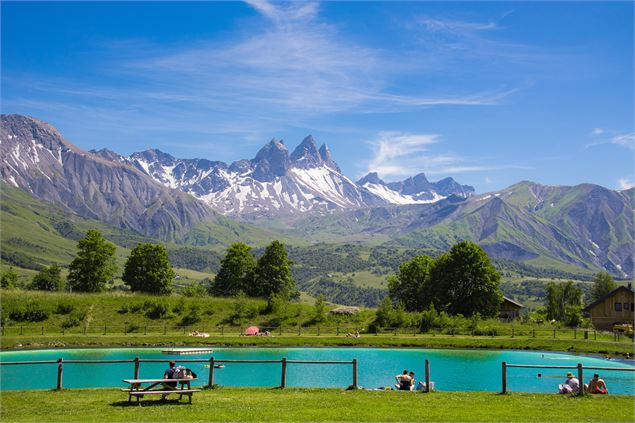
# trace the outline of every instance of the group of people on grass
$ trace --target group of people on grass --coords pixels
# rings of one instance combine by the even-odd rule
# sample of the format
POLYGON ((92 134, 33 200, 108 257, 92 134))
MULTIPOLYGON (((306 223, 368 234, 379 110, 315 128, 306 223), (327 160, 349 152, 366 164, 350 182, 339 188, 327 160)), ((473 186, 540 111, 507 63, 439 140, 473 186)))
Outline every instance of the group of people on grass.
MULTIPOLYGON (((599 374, 594 374, 593 378, 584 387, 585 391, 589 393, 596 394, 608 394, 608 390, 605 381, 599 377, 599 374)), ((572 372, 568 372, 566 381, 559 385, 559 393, 563 394, 574 393, 580 393, 580 383, 578 379, 574 376, 572 372)))
POLYGON ((406 390, 410 391, 414 390, 416 381, 415 378, 415 373, 412 371, 409 372, 406 368, 402 373, 395 376, 396 381, 395 388, 398 390, 406 390))

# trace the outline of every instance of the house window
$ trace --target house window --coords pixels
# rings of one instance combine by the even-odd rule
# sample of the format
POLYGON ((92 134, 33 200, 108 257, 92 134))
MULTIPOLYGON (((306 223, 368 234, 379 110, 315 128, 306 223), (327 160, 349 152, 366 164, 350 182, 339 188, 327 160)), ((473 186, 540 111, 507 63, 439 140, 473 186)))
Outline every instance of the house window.
POLYGON ((622 310, 622 303, 616 302, 615 305, 615 311, 617 312, 621 312, 622 310))
POLYGON ((625 310, 629 310, 629 303, 625 302, 623 305, 624 309, 625 310))

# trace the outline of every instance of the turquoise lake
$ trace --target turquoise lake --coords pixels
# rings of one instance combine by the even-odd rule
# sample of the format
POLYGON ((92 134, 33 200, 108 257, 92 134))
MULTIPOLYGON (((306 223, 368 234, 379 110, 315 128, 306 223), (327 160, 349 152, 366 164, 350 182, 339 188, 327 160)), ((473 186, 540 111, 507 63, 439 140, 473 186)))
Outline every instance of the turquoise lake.
MULTIPOLYGON (((635 368, 632 362, 610 360, 589 356, 549 352, 492 350, 381 349, 375 348, 214 348, 213 355, 215 359, 278 360, 285 356, 288 360, 318 360, 349 361, 356 357, 359 364, 359 385, 365 388, 375 388, 394 384, 394 376, 404 369, 415 371, 417 380, 424 380, 424 360, 429 359, 432 379, 439 391, 501 391, 501 363, 571 366, 581 363, 585 366, 635 368)), ((161 348, 109 348, 105 349, 85 349, 13 351, 0 352, 0 362, 69 359, 111 360, 132 359, 137 356, 143 359, 175 359, 209 359, 209 355, 170 355, 161 353, 161 348)), ((123 387, 122 379, 133 378, 134 363, 100 364, 80 364, 66 363, 63 372, 63 387, 68 388, 93 387, 123 387)), ((287 364, 287 387, 346 387, 352 383, 352 365, 327 365, 287 364)), ((249 364, 227 363, 225 369, 215 369, 215 383, 224 386, 245 386, 274 387, 280 384, 281 364, 249 364)), ((0 390, 50 389, 55 387, 57 368, 55 364, 39 365, 18 365, 0 366, 0 390)), ((557 384, 564 382, 567 369, 527 369, 509 368, 508 373, 508 389, 517 392, 557 392, 557 384)), ((585 384, 596 371, 605 379, 611 393, 635 395, 635 373, 605 370, 598 371, 584 369, 585 384)), ((140 378, 161 378, 168 363, 140 363, 140 378)), ((196 385, 206 385, 209 370, 203 367, 204 363, 183 363, 198 374, 196 385)))

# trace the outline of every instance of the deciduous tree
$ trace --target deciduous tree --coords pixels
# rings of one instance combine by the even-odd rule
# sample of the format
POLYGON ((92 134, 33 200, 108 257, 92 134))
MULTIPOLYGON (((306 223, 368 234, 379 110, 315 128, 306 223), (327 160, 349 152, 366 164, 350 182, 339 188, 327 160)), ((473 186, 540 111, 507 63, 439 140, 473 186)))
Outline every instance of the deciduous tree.
POLYGON ((35 290, 56 291, 62 291, 64 288, 64 283, 61 277, 61 270, 56 264, 51 266, 43 269, 37 274, 33 278, 30 288, 35 290))
POLYGON ((168 259, 167 249, 162 245, 148 244, 138 244, 131 252, 126 262, 122 278, 125 283, 130 286, 131 290, 155 294, 165 295, 172 292, 172 282, 175 276, 175 273, 168 259))
POLYGON ((113 279, 116 268, 114 257, 116 247, 105 239, 99 231, 93 230, 89 230, 83 239, 78 242, 78 253, 75 259, 71 263, 69 267, 69 273, 67 281, 72 291, 91 292, 99 292, 104 290, 107 282, 113 279))
POLYGON ((390 297, 396 302, 401 302, 407 311, 421 311, 430 304, 432 299, 429 294, 430 274, 433 262, 429 256, 425 255, 418 255, 409 261, 400 265, 398 275, 388 278, 390 297))
POLYGON ((434 298, 433 302, 436 308, 454 315, 459 314, 470 316, 477 313, 485 317, 492 317, 498 315, 503 297, 499 288, 500 280, 500 275, 492 264, 486 252, 478 245, 469 241, 463 241, 454 245, 449 252, 440 256, 434 263, 431 274, 431 290, 434 298))
POLYGON ((287 300, 297 294, 294 279, 291 272, 291 262, 288 257, 284 244, 276 240, 267 245, 264 253, 258 260, 255 272, 254 282, 251 289, 246 292, 251 295, 263 297, 268 297, 272 294, 280 295, 287 300))
POLYGON ((254 273, 256 266, 256 260, 254 256, 251 252, 251 247, 241 242, 233 243, 228 249, 225 256, 222 260, 220 269, 213 282, 209 287, 210 295, 225 296, 234 296, 241 292, 247 293, 252 291, 252 285, 254 273))

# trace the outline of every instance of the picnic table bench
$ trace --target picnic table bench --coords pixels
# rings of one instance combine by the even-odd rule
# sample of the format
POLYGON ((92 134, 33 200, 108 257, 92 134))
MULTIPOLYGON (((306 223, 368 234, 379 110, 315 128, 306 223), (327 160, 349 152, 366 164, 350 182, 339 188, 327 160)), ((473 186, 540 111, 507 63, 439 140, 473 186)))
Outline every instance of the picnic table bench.
POLYGON ((202 391, 199 389, 191 389, 190 382, 197 379, 189 378, 185 378, 181 379, 124 379, 123 382, 127 383, 131 386, 128 388, 122 388, 121 391, 129 393, 129 403, 134 395, 137 399, 138 404, 141 398, 146 395, 160 395, 179 394, 179 400, 186 394, 189 398, 189 402, 191 405, 193 393, 202 391), (166 383, 176 383, 180 385, 180 387, 169 388, 164 385, 166 383), (161 389, 152 389, 158 385, 163 385, 161 389), (141 387, 145 384, 149 384, 147 387, 141 387))

